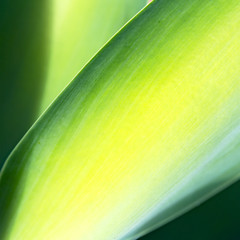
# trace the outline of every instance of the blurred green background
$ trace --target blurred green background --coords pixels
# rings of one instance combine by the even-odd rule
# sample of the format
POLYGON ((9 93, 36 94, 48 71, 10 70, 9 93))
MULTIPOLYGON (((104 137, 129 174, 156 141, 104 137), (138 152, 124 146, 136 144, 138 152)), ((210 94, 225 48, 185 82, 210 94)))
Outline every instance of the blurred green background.
POLYGON ((46 75, 49 43, 49 23, 48 19, 50 10, 46 0, 37 1, 27 0, 22 1, 10 0, 0 0, 0 79, 1 83, 0 94, 0 111, 1 115, 0 122, 0 169, 8 155, 13 148, 18 142, 28 129, 36 118, 39 104, 44 84, 44 80, 46 75))
POLYGON ((240 240, 240 203, 239 199, 240 195, 240 181, 237 182, 225 190, 221 192, 199 206, 190 211, 171 222, 160 228, 139 239, 144 240, 240 240))

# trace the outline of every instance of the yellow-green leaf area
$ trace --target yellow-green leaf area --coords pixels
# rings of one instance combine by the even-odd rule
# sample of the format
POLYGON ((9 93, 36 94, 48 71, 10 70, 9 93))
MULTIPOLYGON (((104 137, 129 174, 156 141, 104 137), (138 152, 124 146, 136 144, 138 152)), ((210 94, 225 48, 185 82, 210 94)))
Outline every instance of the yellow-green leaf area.
POLYGON ((153 2, 135 18, 110 41, 78 75, 28 133, 10 157, 2 174, 0 185, 1 189, 0 208, 10 205, 12 210, 4 210, 2 229, 11 215, 4 239, 44 239, 48 240, 83 239, 133 239, 155 227, 168 221, 223 188, 238 178, 240 166, 239 160, 240 80, 240 31, 240 3, 236 0, 218 0, 170 1, 165 0, 153 2))

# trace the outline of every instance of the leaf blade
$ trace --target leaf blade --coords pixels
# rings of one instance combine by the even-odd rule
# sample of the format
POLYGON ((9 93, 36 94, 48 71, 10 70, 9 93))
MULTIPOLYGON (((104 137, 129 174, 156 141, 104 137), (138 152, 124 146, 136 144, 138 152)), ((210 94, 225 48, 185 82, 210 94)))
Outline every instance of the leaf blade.
MULTIPOLYGON (((146 228, 151 215, 161 213, 153 223, 162 223, 189 205, 188 197, 202 189, 206 195, 238 177, 239 163, 238 153, 239 135, 239 62, 239 18, 238 14, 240 6, 237 1, 197 1, 178 2, 156 1, 151 4, 116 36, 82 71, 31 130, 12 155, 2 177, 0 190, 4 188, 3 180, 10 181, 10 171, 16 171, 14 164, 18 162, 18 168, 22 175, 17 183, 20 198, 10 234, 15 237, 61 239, 69 238, 133 239, 146 228), (31 224, 33 215, 41 216, 36 224, 31 224), (112 219, 122 219, 116 224, 112 219), (31 225, 30 231, 23 228, 31 225), (213 188, 209 187, 209 183, 214 183, 213 188), (183 199, 183 203, 174 208, 183 199)), ((6 201, 10 199, 2 197, 1 201, 6 201)), ((8 184, 17 185, 14 180, 8 184)))

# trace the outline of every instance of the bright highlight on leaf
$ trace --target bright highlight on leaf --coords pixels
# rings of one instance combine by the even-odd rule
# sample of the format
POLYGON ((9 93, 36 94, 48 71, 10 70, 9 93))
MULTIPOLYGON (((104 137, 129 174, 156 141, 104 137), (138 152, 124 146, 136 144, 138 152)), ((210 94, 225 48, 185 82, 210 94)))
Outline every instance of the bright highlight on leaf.
POLYGON ((209 197, 239 178, 240 112, 240 44, 240 2, 236 0, 183 0, 163 0, 153 2, 112 39, 79 74, 31 129, 11 155, 1 175, 0 188, 0 206, 2 217, 0 224, 3 239, 89 240, 133 239, 168 221, 209 197))

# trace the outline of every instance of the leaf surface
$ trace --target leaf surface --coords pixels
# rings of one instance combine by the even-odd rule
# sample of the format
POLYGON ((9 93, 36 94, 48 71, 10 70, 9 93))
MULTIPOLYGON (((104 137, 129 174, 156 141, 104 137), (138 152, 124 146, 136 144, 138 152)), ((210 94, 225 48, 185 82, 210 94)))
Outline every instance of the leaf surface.
POLYGON ((239 144, 240 92, 240 31, 240 2, 236 0, 216 0, 172 1, 162 0, 151 3, 110 41, 78 75, 27 134, 11 155, 1 175, 0 186, 1 231, 5 230, 4 239, 72 239, 134 239, 165 223, 198 204, 239 178, 240 162, 239 144))

